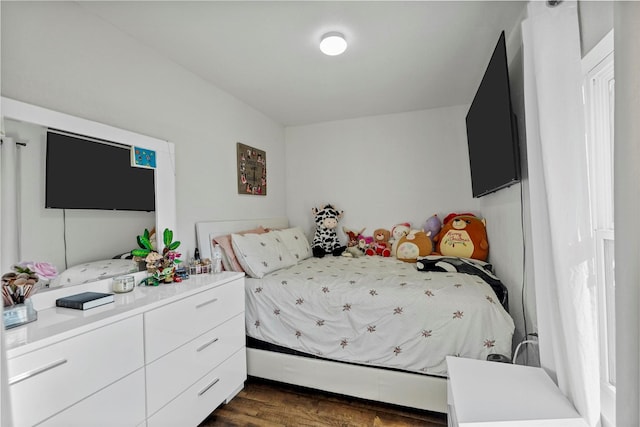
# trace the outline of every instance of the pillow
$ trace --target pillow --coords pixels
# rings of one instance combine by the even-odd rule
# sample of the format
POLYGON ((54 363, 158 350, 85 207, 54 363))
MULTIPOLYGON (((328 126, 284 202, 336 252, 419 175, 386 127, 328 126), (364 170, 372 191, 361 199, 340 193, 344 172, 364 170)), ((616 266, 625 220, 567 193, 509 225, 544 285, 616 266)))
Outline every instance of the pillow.
POLYGON ((293 266, 297 262, 295 258, 288 250, 280 238, 274 233, 265 233, 263 234, 248 234, 242 235, 236 234, 232 234, 232 243, 234 251, 238 261, 249 276, 255 278, 261 278, 268 273, 283 268, 293 266))
MULTIPOLYGON (((232 246, 231 237, 231 233, 226 235, 218 236, 212 238, 212 245, 219 244, 222 250, 222 261, 224 269, 228 271, 244 272, 244 270, 237 259, 232 246)), ((235 233, 239 235, 252 234, 263 234, 267 232, 262 226, 256 228, 235 233)))
POLYGON ((138 263, 132 260, 120 259, 110 259, 84 263, 71 267, 62 272, 59 276, 51 280, 50 287, 62 286, 80 284, 98 280, 106 279, 112 277, 138 272, 138 263))
POLYGON ((298 261, 311 257, 312 253, 308 239, 300 227, 287 228, 289 229, 271 231, 277 235, 294 258, 298 261))

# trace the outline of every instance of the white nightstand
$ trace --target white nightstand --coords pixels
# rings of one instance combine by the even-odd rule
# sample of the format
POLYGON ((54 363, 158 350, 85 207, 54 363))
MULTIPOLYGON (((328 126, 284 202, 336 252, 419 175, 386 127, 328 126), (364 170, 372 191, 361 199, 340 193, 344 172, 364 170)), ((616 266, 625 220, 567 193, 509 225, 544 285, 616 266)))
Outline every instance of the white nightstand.
POLYGON ((588 426, 585 422, 547 374, 540 368, 470 359, 449 356, 447 360, 449 377, 448 384, 448 415, 450 427, 527 426, 581 426, 588 426))

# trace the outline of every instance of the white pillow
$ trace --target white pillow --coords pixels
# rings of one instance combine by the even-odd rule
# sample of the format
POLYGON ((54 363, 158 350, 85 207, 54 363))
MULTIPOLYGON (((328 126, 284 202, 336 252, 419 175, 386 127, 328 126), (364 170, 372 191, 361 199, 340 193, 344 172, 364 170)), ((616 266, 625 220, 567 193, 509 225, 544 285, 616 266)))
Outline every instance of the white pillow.
POLYGON ((105 260, 84 263, 68 268, 50 282, 50 287, 74 285, 108 278, 138 272, 138 265, 136 261, 129 259, 109 259, 105 260))
POLYGON ((279 237, 289 251, 298 262, 312 256, 312 252, 309 242, 303 230, 299 227, 287 228, 289 229, 271 231, 279 237))
POLYGON ((267 273, 296 264, 296 259, 287 249, 281 239, 280 240, 274 232, 261 234, 248 234, 244 235, 234 234, 231 235, 232 244, 235 255, 246 273, 251 277, 256 278, 261 278, 267 273))

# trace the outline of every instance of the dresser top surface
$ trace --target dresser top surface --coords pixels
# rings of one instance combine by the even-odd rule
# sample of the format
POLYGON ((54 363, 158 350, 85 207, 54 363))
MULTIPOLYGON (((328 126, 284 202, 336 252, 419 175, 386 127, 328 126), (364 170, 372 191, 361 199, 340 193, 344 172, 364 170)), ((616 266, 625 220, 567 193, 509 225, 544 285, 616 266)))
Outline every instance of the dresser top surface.
MULTIPOLYGON (((114 294, 115 302, 86 310, 55 307, 55 298, 75 294, 87 290, 76 287, 71 287, 37 294, 32 297, 34 306, 37 310, 38 320, 6 331, 4 345, 9 359, 43 347, 78 334, 142 313, 242 278, 244 273, 224 272, 223 273, 194 275, 180 283, 162 284, 158 286, 136 286, 134 290, 128 293, 114 294)), ((109 284, 96 284, 94 290, 100 292, 110 292, 110 281, 109 284)))

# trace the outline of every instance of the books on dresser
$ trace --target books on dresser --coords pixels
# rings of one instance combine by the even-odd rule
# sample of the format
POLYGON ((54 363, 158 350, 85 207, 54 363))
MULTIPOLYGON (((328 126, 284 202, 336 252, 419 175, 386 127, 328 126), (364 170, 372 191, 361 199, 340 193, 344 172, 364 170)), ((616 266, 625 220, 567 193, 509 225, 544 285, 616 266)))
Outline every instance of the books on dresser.
POLYGON ((83 310, 85 310, 106 304, 114 302, 114 295, 109 293, 91 292, 85 292, 56 299, 56 307, 62 307, 83 310))

